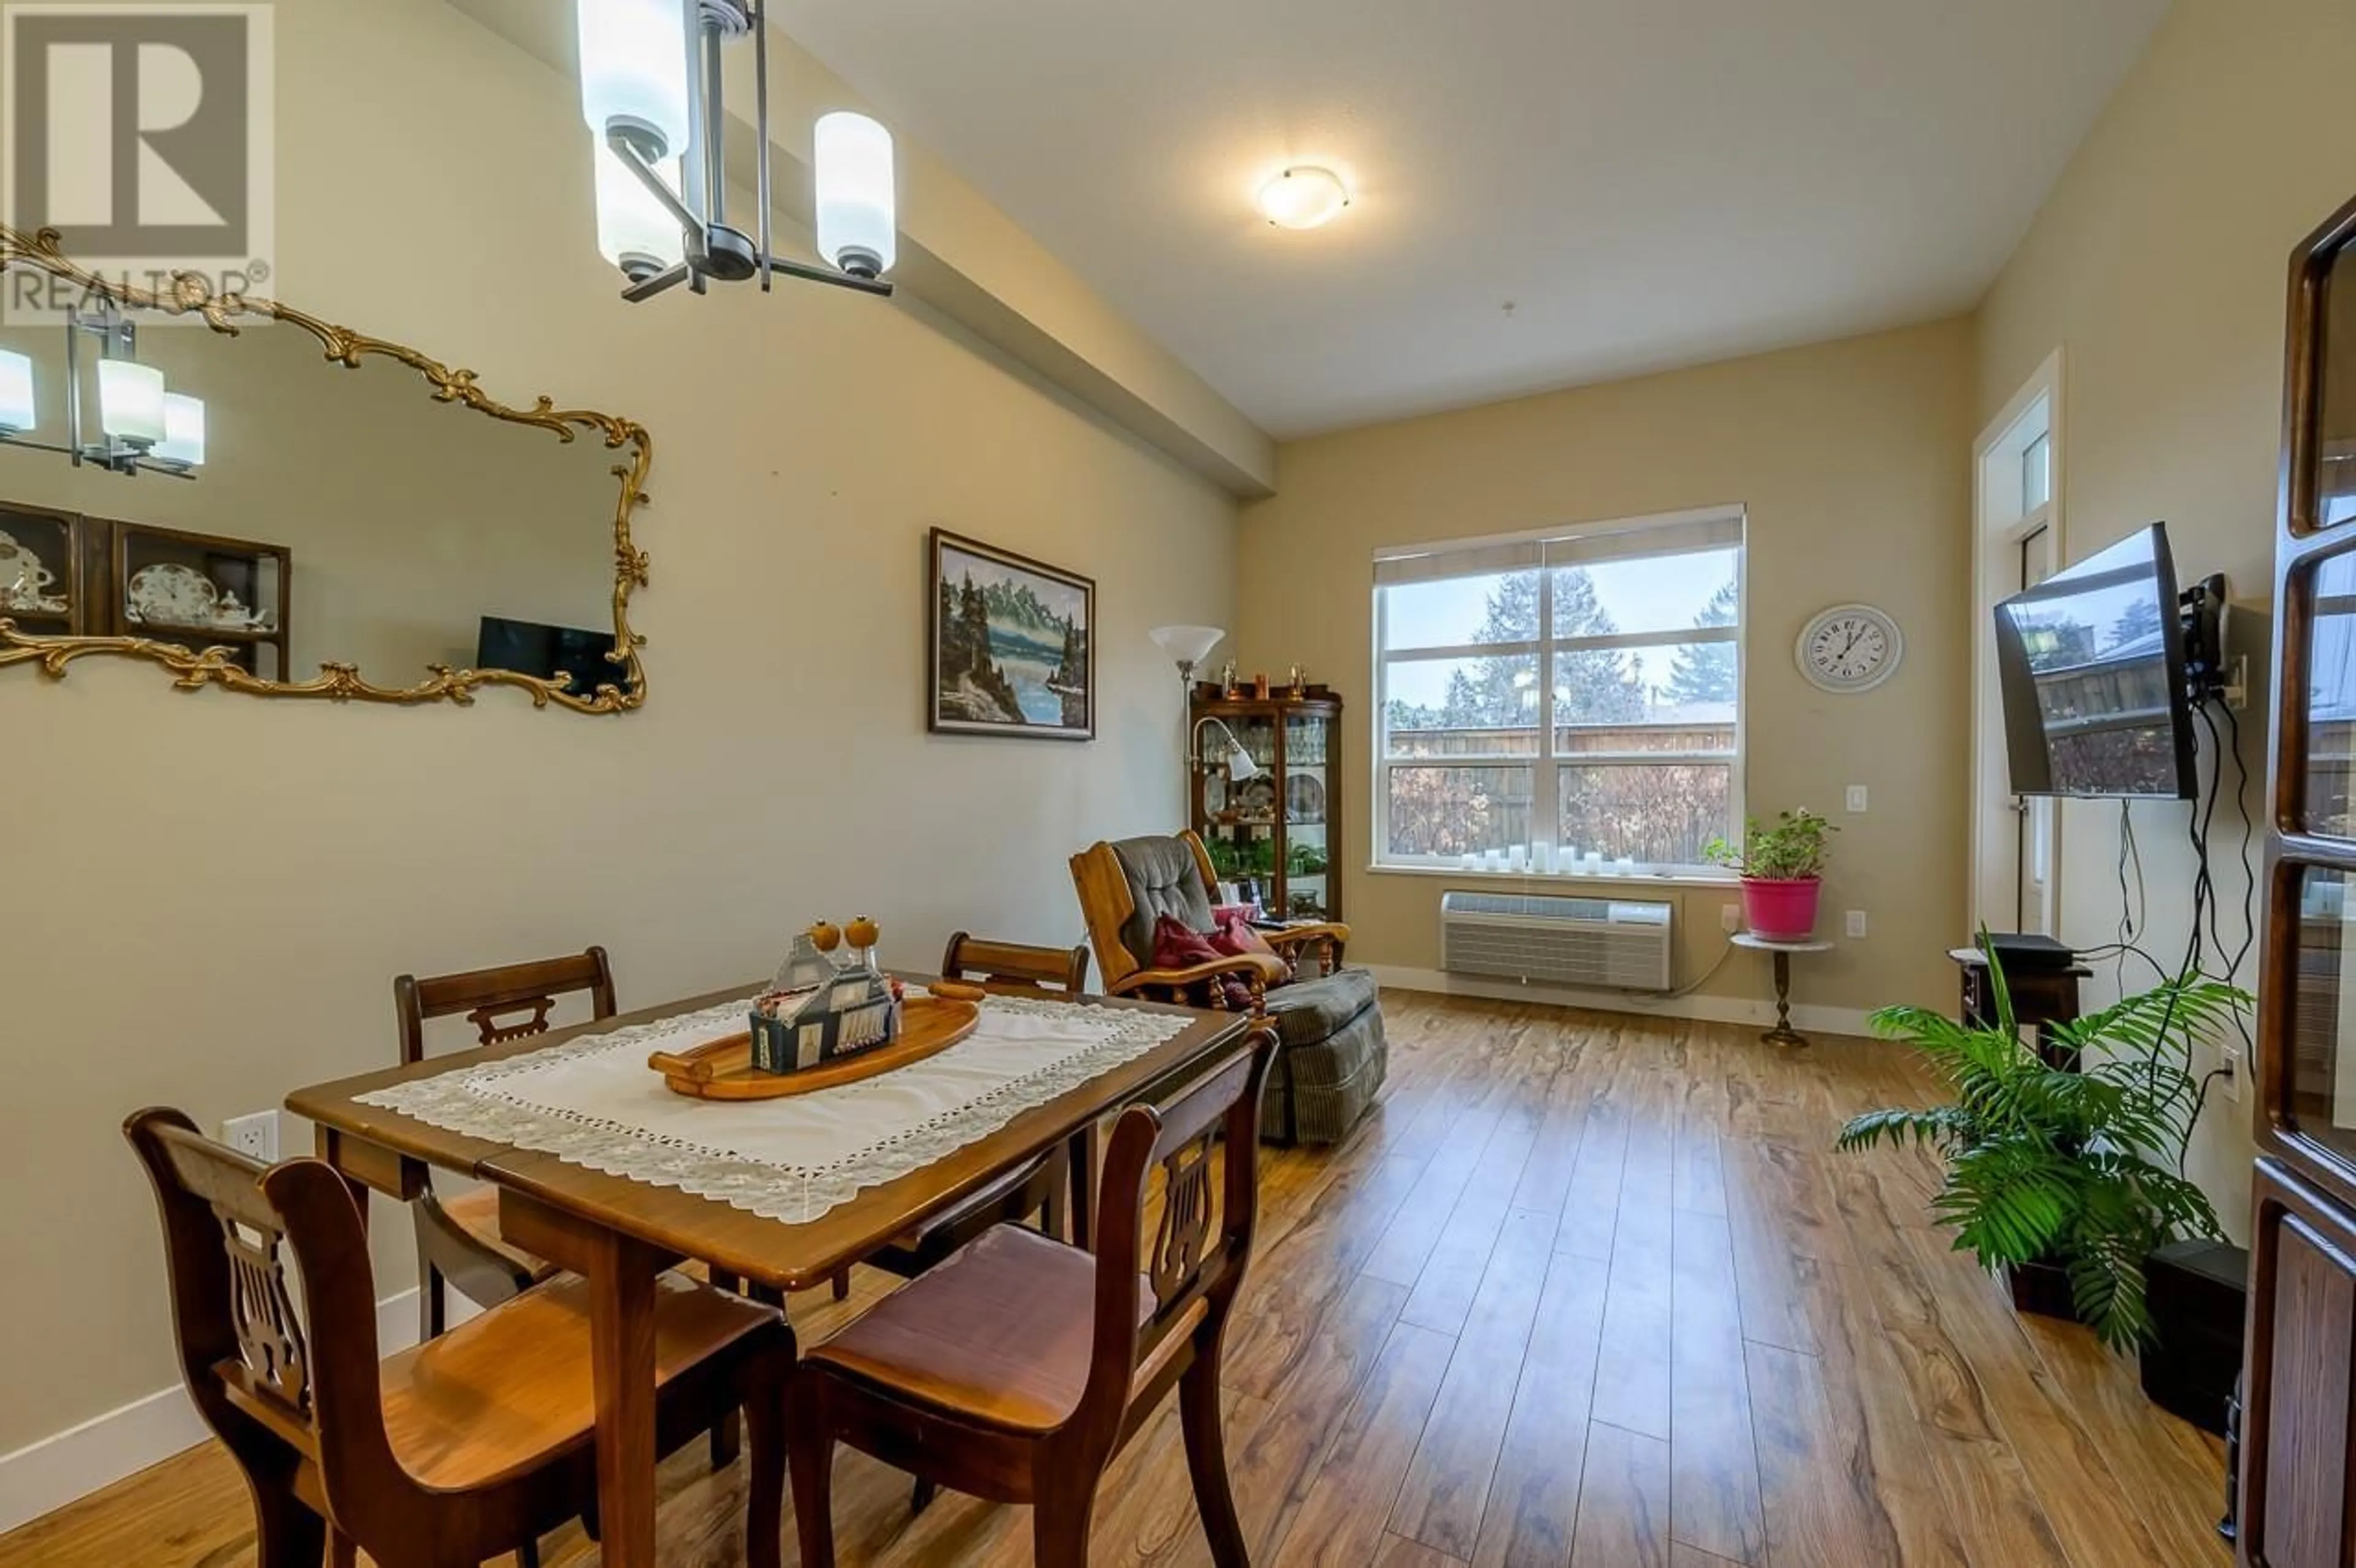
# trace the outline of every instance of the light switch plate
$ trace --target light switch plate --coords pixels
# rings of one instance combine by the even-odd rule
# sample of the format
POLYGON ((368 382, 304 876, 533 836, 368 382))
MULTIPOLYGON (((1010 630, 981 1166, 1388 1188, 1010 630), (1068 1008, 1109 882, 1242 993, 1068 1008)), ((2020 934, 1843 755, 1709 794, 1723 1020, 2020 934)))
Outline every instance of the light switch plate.
POLYGON ((1846 934, 1852 939, 1864 939, 1868 934, 1868 912, 1861 910, 1846 911, 1846 934))
POLYGON ((223 1125, 223 1139, 231 1147, 252 1158, 267 1163, 275 1163, 279 1157, 279 1117, 275 1109, 228 1119, 223 1125))
POLYGON ((1846 791, 1846 810, 1852 814, 1866 814, 1869 809, 1869 787, 1862 784, 1849 784, 1846 791))

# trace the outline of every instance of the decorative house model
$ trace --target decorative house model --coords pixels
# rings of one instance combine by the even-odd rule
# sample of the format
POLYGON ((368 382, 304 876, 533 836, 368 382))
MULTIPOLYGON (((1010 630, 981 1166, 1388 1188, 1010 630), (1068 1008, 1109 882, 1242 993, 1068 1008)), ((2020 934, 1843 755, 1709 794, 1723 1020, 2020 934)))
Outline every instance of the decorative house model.
POLYGON ((755 1069, 775 1073, 799 1072, 891 1043, 900 1034, 902 988, 882 972, 876 958, 877 927, 862 916, 841 931, 824 922, 798 935, 770 989, 756 1000, 750 1020, 755 1069), (841 961, 832 955, 847 935, 850 949, 841 961))

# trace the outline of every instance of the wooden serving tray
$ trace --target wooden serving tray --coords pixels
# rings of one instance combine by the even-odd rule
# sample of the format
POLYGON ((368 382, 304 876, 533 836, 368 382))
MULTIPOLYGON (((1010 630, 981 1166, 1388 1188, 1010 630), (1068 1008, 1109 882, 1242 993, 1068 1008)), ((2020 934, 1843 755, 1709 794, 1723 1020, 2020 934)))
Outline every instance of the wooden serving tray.
POLYGON ((890 1044, 798 1072, 779 1075, 753 1068, 750 1029, 681 1053, 656 1052, 648 1058, 648 1067, 663 1074, 668 1087, 680 1094, 713 1100, 738 1101, 762 1100, 802 1094, 862 1080, 927 1059, 970 1035, 979 1024, 980 1008, 976 1001, 935 995, 908 997, 903 1004, 901 1035, 890 1044))

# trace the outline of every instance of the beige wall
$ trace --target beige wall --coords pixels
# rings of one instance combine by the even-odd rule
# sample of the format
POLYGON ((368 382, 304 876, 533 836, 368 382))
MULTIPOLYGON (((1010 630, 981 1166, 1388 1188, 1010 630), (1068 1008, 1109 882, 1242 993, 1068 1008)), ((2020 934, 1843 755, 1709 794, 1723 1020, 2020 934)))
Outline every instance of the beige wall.
POLYGON ((13 912, 0 952, 0 1040, 21 1081, 0 1103, 0 1254, 71 1264, 12 1295, 0 1343, 0 1453, 174 1381, 151 1201, 114 1126, 141 1104, 177 1103, 206 1123, 276 1103, 290 1088, 391 1059, 390 976, 608 944, 629 1006, 766 974, 790 929, 820 913, 873 912, 894 961, 926 963, 954 926, 1067 943, 1081 931, 1063 856, 1095 837, 1166 825, 1179 813, 1174 678, 1143 629, 1169 621, 1229 621, 1236 569, 1229 500, 944 333, 920 312, 796 283, 624 306, 592 245, 587 146, 571 86, 435 0, 308 0, 278 9, 280 278, 294 303, 470 366, 509 401, 545 392, 643 420, 657 445, 639 538, 654 565, 636 615, 648 639, 649 705, 624 719, 582 720, 493 692, 475 710, 343 708, 174 692, 151 667, 86 662, 58 685, 23 669, 0 672, 13 912), (924 529, 945 524, 1098 579, 1100 738, 1091 745, 927 738, 921 719, 924 529))
MULTIPOLYGON (((1963 936, 1967 677, 1965 645, 1971 336, 1966 323, 1949 322, 1327 436, 1280 447, 1278 496, 1245 510, 1239 663, 1280 673, 1299 660, 1349 702, 1348 843, 1339 859, 1355 957, 1372 964, 1436 969, 1438 897, 1464 877, 1370 872, 1371 556, 1375 549, 1739 502, 1749 516, 1746 804, 1754 815, 1803 805, 1831 815, 1840 827, 1825 893, 1828 929, 1847 908, 1869 912, 1870 936, 1805 964, 1798 982, 1802 1001, 1853 1008, 1951 997, 1954 982, 1943 953, 1963 936), (1829 697, 1804 680, 1792 656, 1801 626, 1818 610, 1847 600, 1876 603, 1897 617, 1908 645, 1899 674, 1869 694, 1829 697), (1846 784, 1868 784, 1873 810, 1859 817, 1841 812, 1846 784)), ((1718 910, 1734 892, 1716 886, 1680 892, 1680 983, 1698 978, 1726 948, 1718 910)), ((1740 955, 1707 987, 1719 997, 1762 995, 1763 967, 1740 955)))
MULTIPOLYGON (((2156 517, 2168 520, 2179 576, 2225 571, 2259 691, 2243 718, 2253 811, 2260 811, 2278 455, 2286 264, 2293 245, 2356 190, 2356 146, 2345 126, 2346 62, 2356 56, 2356 12, 2339 0, 2179 0, 2095 128, 1985 304, 1979 318, 1979 416, 1988 419, 2056 347, 2064 353, 2063 517, 2065 555, 2077 560, 2156 517)), ((2062 935, 2083 945, 2111 941, 2119 917, 2116 806, 2088 803, 2063 806, 2062 935)), ((2191 864, 2183 805, 2138 805, 2135 809, 2153 902, 2149 945, 2171 962, 2185 949, 2191 864)), ((2216 1100, 2194 1147, 2192 1168, 2237 1235, 2246 1227, 2252 1103, 2216 1100)), ((2240 832, 2227 801, 2212 861, 2229 937, 2237 946, 2244 882, 2231 849, 2240 832)), ((2115 994, 2108 975, 2096 982, 2097 999, 2115 994)))

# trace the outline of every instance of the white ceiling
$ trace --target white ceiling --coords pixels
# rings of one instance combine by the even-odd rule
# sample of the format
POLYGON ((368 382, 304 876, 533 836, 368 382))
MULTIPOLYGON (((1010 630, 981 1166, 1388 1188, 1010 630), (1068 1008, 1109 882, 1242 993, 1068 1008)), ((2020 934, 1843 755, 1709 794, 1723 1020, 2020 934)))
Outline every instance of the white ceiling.
POLYGON ((1864 331, 1965 310, 1983 293, 2158 20, 2168 0, 775 0, 777 21, 1267 429, 1282 437, 1864 331), (1356 204, 1325 229, 1272 229, 1250 206, 1258 183, 1290 161, 1327 161, 1353 181, 1356 204))

